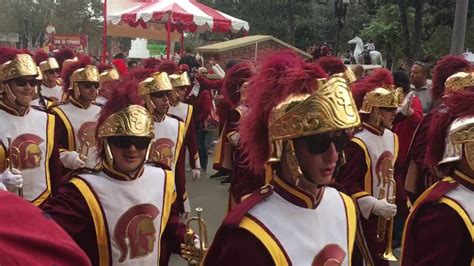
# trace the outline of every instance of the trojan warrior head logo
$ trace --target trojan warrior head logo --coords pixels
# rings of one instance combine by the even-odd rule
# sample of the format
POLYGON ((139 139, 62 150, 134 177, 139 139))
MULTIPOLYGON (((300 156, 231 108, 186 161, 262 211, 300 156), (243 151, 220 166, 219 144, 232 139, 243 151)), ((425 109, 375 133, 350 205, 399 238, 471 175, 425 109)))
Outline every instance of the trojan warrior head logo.
POLYGON ((157 235, 153 220, 159 215, 159 211, 153 204, 142 204, 130 208, 119 218, 114 229, 114 240, 120 250, 121 254, 118 262, 124 262, 128 256, 131 259, 145 256, 153 252, 155 242, 157 235))
POLYGON ((378 186, 385 178, 392 178, 393 176, 394 164, 394 156, 391 152, 387 151, 386 151, 381 154, 376 164, 376 173, 378 182, 378 186))
POLYGON ((13 167, 21 170, 30 169, 34 169, 39 167, 42 159, 42 152, 39 146, 44 140, 37 136, 32 134, 24 134, 19 136, 12 141, 11 147, 9 147, 10 159, 13 167))
POLYGON ((97 122, 89 121, 82 124, 78 131, 79 148, 80 147, 84 146, 85 143, 87 143, 89 147, 95 147, 95 133, 97 126, 97 122))
POLYGON ((153 162, 158 162, 166 165, 171 167, 173 163, 174 156, 173 152, 173 148, 176 144, 170 139, 165 138, 161 138, 154 141, 152 146, 150 160, 153 162))

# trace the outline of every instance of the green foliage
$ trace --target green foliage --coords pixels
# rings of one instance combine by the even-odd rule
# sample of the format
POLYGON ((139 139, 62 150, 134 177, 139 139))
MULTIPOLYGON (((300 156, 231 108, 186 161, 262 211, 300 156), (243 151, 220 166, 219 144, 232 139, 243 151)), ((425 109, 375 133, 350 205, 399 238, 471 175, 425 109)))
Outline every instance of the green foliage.
POLYGON ((56 28, 56 33, 67 34, 76 34, 83 33, 88 35, 90 46, 97 46, 101 38, 101 31, 99 19, 102 14, 102 4, 100 0, 2 0, 0 4, 0 10, 2 10, 2 16, 0 16, 0 32, 18 32, 27 43, 28 48, 32 48, 41 44, 45 27, 51 22, 56 28))

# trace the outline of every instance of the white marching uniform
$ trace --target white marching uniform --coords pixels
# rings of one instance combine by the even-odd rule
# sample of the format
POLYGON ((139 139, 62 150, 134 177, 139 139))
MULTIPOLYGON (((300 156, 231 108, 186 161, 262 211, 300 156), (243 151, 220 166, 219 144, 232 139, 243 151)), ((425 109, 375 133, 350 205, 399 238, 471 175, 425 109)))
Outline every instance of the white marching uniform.
POLYGON ((13 167, 21 171, 23 182, 23 197, 36 205, 42 204, 51 194, 51 176, 49 164, 51 156, 53 152, 55 119, 53 115, 31 108, 23 116, 15 115, 5 110, 12 109, 0 102, 0 139, 1 143, 0 152, 0 171, 4 171, 7 166, 6 158, 8 158, 13 167), (11 138, 11 147, 8 147, 8 142, 7 138, 11 138))
POLYGON ((95 132, 97 125, 97 118, 100 111, 101 107, 93 103, 86 109, 80 107, 80 104, 76 103, 71 97, 70 102, 54 106, 50 111, 59 117, 66 128, 67 140, 67 147, 61 147, 60 153, 65 150, 70 151, 76 151, 80 153, 86 149, 88 150, 87 153, 86 167, 95 169, 98 163, 96 157, 95 132))

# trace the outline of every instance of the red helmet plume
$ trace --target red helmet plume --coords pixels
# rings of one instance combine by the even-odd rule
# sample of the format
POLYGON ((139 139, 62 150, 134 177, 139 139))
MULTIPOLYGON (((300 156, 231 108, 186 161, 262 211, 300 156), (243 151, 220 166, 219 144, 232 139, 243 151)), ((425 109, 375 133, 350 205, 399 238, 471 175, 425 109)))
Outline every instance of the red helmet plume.
POLYGON ((290 95, 296 93, 312 93, 317 89, 315 85, 315 79, 328 77, 319 66, 302 61, 295 52, 286 50, 278 52, 267 57, 262 64, 257 74, 252 79, 248 94, 252 96, 248 98, 249 112, 242 118, 240 130, 243 152, 246 156, 244 163, 253 171, 257 174, 262 174, 264 163, 268 159, 269 155, 268 124, 269 118, 273 109, 290 95))
POLYGON ((428 138, 427 149, 424 160, 426 165, 431 165, 435 166, 442 160, 446 145, 446 140, 451 123, 456 119, 470 116, 474 116, 474 92, 470 91, 463 91, 451 95, 443 101, 443 106, 440 106, 439 110, 434 114, 428 130, 428 138))
POLYGON ((152 69, 157 70, 161 62, 159 59, 150 57, 144 60, 143 61, 143 67, 147 69, 152 69))
POLYGON ((12 48, 6 47, 0 47, 0 64, 2 64, 12 60, 16 57, 17 54, 21 54, 22 53, 20 50, 12 48))
POLYGON ((33 58, 36 64, 39 66, 40 63, 47 60, 49 57, 48 53, 47 53, 42 49, 37 49, 34 54, 33 58))
POLYGON ((445 82, 448 77, 458 72, 469 69, 470 63, 462 57, 458 56, 454 56, 448 55, 439 60, 436 64, 433 70, 433 74, 432 81, 433 81, 431 94, 432 93, 433 102, 439 101, 444 94, 445 86, 445 82))
POLYGON ((99 74, 105 71, 106 70, 112 69, 113 67, 112 65, 108 64, 98 64, 97 67, 99 74))
POLYGON ((158 70, 161 72, 166 72, 168 75, 180 73, 179 68, 175 62, 174 61, 164 60, 159 64, 158 70))
POLYGON ((372 74, 368 76, 363 79, 352 84, 351 87, 352 94, 358 109, 360 109, 362 105, 363 100, 366 94, 371 91, 378 87, 381 87, 394 84, 393 76, 389 70, 382 68, 383 69, 378 69, 372 72, 372 74))
POLYGON ((128 73, 124 78, 126 80, 135 80, 139 82, 140 82, 151 76, 151 74, 155 73, 156 71, 156 69, 150 69, 140 68, 136 68, 129 72, 128 73))
POLYGON ((70 78, 73 72, 78 69, 83 68, 92 63, 92 61, 90 57, 85 55, 82 55, 77 62, 73 62, 73 63, 67 65, 61 72, 61 77, 63 81, 63 91, 68 92, 69 88, 71 87, 70 78))
POLYGON ((225 77, 223 84, 223 96, 226 103, 229 106, 233 109, 233 108, 237 107, 240 101, 241 95, 240 89, 243 83, 251 78, 255 71, 254 67, 248 63, 240 63, 235 65, 228 70, 225 77))
POLYGON ((317 62, 317 65, 321 67, 329 76, 340 73, 344 73, 346 71, 346 67, 340 58, 327 56, 323 56, 325 57, 321 57, 317 62))
POLYGON ((120 76, 124 76, 128 73, 128 69, 126 65, 125 60, 120 58, 112 60, 112 64, 114 65, 118 72, 119 72, 120 76))
POLYGON ((179 67, 179 71, 182 72, 186 71, 189 72, 190 70, 189 66, 186 64, 180 64, 179 67))
POLYGON ((60 67, 61 70, 62 68, 62 66, 63 62, 69 59, 73 59, 75 56, 75 54, 73 50, 69 48, 64 48, 60 50, 54 55, 54 56, 58 63, 60 67))

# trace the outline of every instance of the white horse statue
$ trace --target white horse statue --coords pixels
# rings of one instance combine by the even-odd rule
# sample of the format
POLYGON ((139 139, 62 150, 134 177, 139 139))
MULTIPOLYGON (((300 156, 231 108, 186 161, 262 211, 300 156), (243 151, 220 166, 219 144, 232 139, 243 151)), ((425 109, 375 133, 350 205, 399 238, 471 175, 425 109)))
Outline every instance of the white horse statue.
MULTIPOLYGON (((353 52, 353 56, 356 61, 357 64, 364 64, 364 58, 362 54, 364 51, 364 43, 360 37, 356 36, 355 37, 347 43, 352 44, 356 44, 355 48, 353 52)), ((383 65, 383 61, 382 54, 378 51, 370 51, 369 53, 371 61, 371 64, 382 65, 383 65)))

